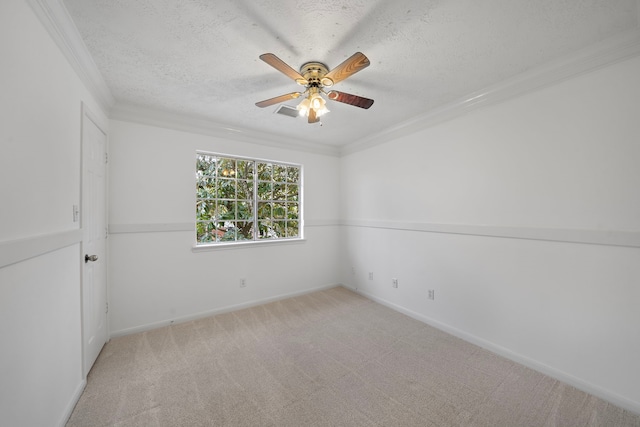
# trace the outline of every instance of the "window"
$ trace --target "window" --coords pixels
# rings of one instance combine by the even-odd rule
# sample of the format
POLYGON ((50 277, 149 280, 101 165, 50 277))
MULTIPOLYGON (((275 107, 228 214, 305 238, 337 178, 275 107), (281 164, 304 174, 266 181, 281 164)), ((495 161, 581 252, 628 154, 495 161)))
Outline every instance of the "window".
POLYGON ((207 245, 280 239, 301 239, 301 177, 302 167, 298 165, 254 159, 235 157, 210 153, 198 152, 196 163, 196 245, 207 245))

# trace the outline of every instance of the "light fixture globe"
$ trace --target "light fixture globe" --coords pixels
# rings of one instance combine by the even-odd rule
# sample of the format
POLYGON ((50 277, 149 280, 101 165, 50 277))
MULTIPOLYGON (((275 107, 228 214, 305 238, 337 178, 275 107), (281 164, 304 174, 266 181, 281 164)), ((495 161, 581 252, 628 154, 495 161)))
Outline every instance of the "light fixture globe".
POLYGON ((317 117, 319 117, 329 112, 326 106, 326 101, 318 92, 310 96, 310 107, 314 109, 317 117))
POLYGON ((305 98, 300 102, 296 108, 298 109, 300 117, 301 116, 307 116, 310 106, 310 100, 309 98, 305 98))

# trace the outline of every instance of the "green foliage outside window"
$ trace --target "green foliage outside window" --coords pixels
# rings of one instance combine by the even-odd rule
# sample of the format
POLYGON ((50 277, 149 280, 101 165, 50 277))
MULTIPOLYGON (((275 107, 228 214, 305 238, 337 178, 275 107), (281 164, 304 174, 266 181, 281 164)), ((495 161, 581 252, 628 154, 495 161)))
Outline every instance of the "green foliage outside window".
POLYGON ((212 154, 198 153, 196 164, 196 241, 198 245, 231 242, 289 238, 300 238, 301 166, 250 159, 234 158, 212 154))

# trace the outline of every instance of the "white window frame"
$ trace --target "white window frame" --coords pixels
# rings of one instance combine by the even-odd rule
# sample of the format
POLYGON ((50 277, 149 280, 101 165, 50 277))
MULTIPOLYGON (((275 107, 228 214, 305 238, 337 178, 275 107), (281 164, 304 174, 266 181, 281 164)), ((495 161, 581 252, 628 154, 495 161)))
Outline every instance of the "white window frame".
MULTIPOLYGON (((253 162, 254 167, 253 172, 253 193, 252 197, 253 210, 252 214, 253 222, 253 238, 246 240, 230 240, 206 242, 198 242, 198 235, 198 213, 194 212, 195 216, 194 227, 194 250, 201 250, 271 244, 277 244, 296 243, 304 241, 303 200, 304 178, 304 170, 303 165, 289 162, 260 158, 242 156, 216 152, 197 150, 195 158, 196 162, 195 180, 196 188, 196 193, 195 208, 199 201, 206 200, 198 197, 198 186, 199 180, 197 166, 199 156, 213 156, 219 158, 229 159, 235 161, 248 161, 253 162), (258 163, 262 163, 290 167, 294 167, 298 169, 298 198, 297 202, 298 206, 298 235, 293 237, 259 238, 259 228, 260 218, 258 218, 258 203, 265 201, 271 203, 277 202, 272 199, 268 200, 260 200, 258 193, 258 187, 260 183, 273 182, 260 180, 258 174, 258 163)), ((238 195, 236 192, 236 198, 232 200, 236 203, 245 199, 237 199, 238 195)), ((209 200, 220 200, 217 197, 209 200)), ((286 217, 285 222, 290 221, 286 217)), ((287 214, 285 211, 285 218, 287 214)))

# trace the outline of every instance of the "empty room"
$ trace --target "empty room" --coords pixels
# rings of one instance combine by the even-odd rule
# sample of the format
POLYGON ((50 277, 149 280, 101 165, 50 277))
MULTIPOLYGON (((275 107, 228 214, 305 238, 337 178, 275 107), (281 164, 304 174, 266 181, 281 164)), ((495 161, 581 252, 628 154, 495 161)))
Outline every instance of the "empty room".
POLYGON ((0 419, 1 426, 640 426, 640 0, 377 0, 373 1, 213 0, 1 0, 0 7, 0 419))

